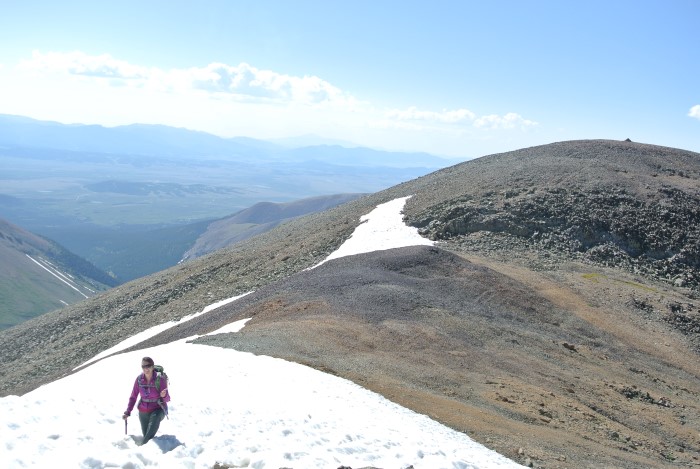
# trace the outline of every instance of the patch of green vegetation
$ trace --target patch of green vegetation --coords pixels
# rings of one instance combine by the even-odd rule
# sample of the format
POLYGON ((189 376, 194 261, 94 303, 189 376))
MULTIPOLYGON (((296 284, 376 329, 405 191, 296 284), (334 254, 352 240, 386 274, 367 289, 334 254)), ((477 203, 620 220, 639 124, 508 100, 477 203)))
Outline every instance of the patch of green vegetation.
POLYGON ((643 285, 635 282, 617 279, 612 279, 606 275, 598 273, 585 273, 587 274, 582 274, 582 278, 598 283, 602 279, 612 281, 612 282, 624 284, 632 287, 651 292, 657 292, 658 290, 654 288, 643 285))
POLYGON ((614 280, 614 281, 632 286, 646 291, 653 292, 657 292, 658 290, 654 288, 639 284, 635 282, 619 280, 614 280))
POLYGON ((582 274, 582 277, 585 279, 593 281, 597 283, 598 282, 600 277, 605 277, 604 275, 597 273, 588 273, 586 274, 582 274))

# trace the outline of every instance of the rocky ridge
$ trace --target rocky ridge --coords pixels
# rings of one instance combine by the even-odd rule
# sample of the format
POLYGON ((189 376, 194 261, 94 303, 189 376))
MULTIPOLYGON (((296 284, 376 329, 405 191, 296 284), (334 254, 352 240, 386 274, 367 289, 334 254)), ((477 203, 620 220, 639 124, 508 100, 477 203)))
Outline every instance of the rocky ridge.
MULTIPOLYGON (((700 197, 671 188, 659 190, 652 200, 642 201, 622 189, 581 191, 556 188, 523 195, 510 192, 503 194, 489 194, 477 200, 452 200, 425 212, 410 221, 422 235, 434 240, 459 240, 462 244, 467 243, 470 235, 484 232, 509 236, 521 241, 522 245, 539 252, 553 252, 574 259, 586 260, 601 265, 622 268, 631 273, 670 282, 679 287, 687 287, 697 291, 700 284, 700 197)), ((501 251, 512 246, 500 246, 501 251)), ((497 248, 495 238, 491 245, 497 248)))

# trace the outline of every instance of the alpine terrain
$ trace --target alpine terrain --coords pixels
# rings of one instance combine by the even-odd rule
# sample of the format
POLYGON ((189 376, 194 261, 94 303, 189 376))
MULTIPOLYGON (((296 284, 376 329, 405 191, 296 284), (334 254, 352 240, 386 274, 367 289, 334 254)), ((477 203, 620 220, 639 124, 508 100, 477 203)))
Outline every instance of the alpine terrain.
POLYGON ((0 332, 0 395, 22 394, 67 375, 90 358, 149 327, 185 317, 219 301, 252 292, 126 349, 136 350, 199 334, 195 342, 287 359, 348 379, 401 405, 427 415, 525 466, 544 468, 639 468, 694 467, 700 464, 700 302, 700 153, 633 142, 596 140, 562 142, 477 158, 317 213, 292 219, 266 232, 0 332), (405 196, 404 220, 434 244, 383 250, 330 260, 314 268, 353 234, 363 216, 379 205, 405 196), (239 332, 204 335, 243 318, 248 320, 239 332))
POLYGON ((0 329, 7 328, 48 311, 62 307, 92 296, 117 284, 116 280, 87 261, 74 254, 55 242, 30 232, 0 218, 0 263, 3 267, 0 271, 0 329))

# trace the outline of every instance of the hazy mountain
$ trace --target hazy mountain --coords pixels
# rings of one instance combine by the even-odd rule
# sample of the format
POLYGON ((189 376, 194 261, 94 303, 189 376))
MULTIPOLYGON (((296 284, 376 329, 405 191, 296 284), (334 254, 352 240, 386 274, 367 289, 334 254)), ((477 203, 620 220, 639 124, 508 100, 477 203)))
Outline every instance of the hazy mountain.
MULTIPOLYGON (((68 248, 86 258, 108 272, 121 282, 133 280, 173 266, 185 259, 191 259, 267 231, 284 221, 294 217, 326 209, 359 197, 357 194, 339 194, 328 196, 321 196, 284 203, 261 202, 222 219, 163 226, 158 225, 105 227, 90 223, 73 224, 65 222, 44 228, 44 232, 53 239, 60 240, 68 248)), ((145 185, 121 185, 119 190, 132 191, 144 196, 145 185)))
POLYGON ((244 137, 224 138, 203 132, 160 125, 135 124, 123 126, 108 127, 81 124, 67 125, 55 122, 34 120, 26 117, 0 114, 0 147, 38 148, 76 152, 87 152, 108 155, 135 155, 182 159, 187 158, 221 159, 240 162, 278 162, 321 161, 343 165, 382 167, 414 167, 437 168, 446 166, 454 161, 423 153, 408 153, 379 151, 362 148, 348 148, 334 143, 329 145, 323 140, 308 140, 316 143, 302 147, 296 145, 292 148, 270 142, 244 137), (353 162, 352 155, 362 155, 361 159, 353 162))
POLYGON ((206 231, 199 236, 192 247, 184 253, 182 260, 189 260, 244 240, 270 230, 279 224, 290 219, 304 215, 325 210, 358 198, 362 194, 338 194, 329 196, 322 196, 285 203, 262 202, 228 217, 215 221, 208 225, 206 231))
POLYGON ((73 254, 54 242, 31 233, 2 219, 0 219, 0 293, 0 329, 10 327, 49 311, 71 304, 92 296, 116 284, 115 280, 86 261, 73 254))
MULTIPOLYGON (((137 124, 110 128, 94 125, 68 125, 0 114, 0 164, 5 182, 0 190, 0 216, 33 232, 52 239, 116 277, 129 280, 163 269, 177 261, 202 232, 198 227, 263 202, 288 203, 301 199, 344 193, 372 193, 448 165, 452 161, 421 153, 401 153, 335 146, 288 148, 269 142, 242 137, 226 139, 200 132, 163 126, 137 124)), ((257 228, 244 236, 265 230, 257 228)))
POLYGON ((257 151, 255 141, 247 142, 221 138, 207 133, 159 125, 136 124, 123 126, 110 127, 77 124, 67 125, 55 122, 34 120, 26 117, 7 115, 0 115, 0 146, 41 148, 79 152, 91 152, 109 154, 179 157, 190 156, 227 156, 243 154, 248 155, 257 151))
POLYGON ((566 467, 664 468, 692 466, 700 449, 696 436, 700 419, 700 315, 698 311, 698 245, 700 222, 700 154, 664 147, 617 141, 580 141, 559 143, 488 156, 456 165, 318 213, 292 219, 260 235, 0 332, 0 393, 22 393, 67 374, 83 362, 149 326, 191 315, 218 301, 249 292, 253 293, 190 320, 130 349, 137 349, 209 332, 235 320, 251 318, 241 332, 198 339, 198 343, 241 350, 296 361, 348 379, 460 431, 524 465, 562 469, 566 467), (350 237, 362 217, 381 203, 408 196, 404 219, 439 244, 389 250, 336 259, 308 271, 350 237), (44 353, 47 342, 54 353, 44 353))

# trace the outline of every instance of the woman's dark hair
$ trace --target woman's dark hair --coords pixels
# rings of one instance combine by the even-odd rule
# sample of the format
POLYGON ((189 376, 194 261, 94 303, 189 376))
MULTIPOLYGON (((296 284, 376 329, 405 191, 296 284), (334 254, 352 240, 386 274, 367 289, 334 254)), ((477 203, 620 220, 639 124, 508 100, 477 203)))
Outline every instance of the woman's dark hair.
POLYGON ((142 364, 154 365, 154 362, 152 358, 148 357, 144 357, 143 359, 142 357, 142 364))

